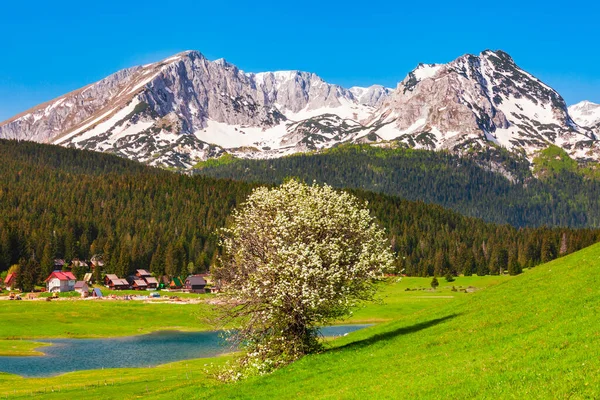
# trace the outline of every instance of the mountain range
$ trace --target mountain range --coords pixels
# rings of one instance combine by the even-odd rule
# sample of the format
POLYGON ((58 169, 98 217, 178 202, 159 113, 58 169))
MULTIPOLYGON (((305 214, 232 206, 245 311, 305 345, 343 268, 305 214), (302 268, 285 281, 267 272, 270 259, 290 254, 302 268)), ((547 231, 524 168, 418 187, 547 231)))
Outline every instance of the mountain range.
POLYGON ((329 148, 342 143, 366 143, 378 146, 397 146, 433 150, 446 150, 459 155, 502 147, 532 162, 536 153, 552 144, 564 148, 572 158, 585 162, 599 160, 600 105, 584 102, 569 107, 556 91, 516 65, 506 52, 486 50, 478 55, 464 55, 447 64, 420 64, 393 89, 379 85, 347 88, 328 83, 313 73, 297 71, 246 73, 223 59, 210 61, 197 51, 182 52, 159 62, 122 70, 103 79, 24 112, 0 124, 0 138, 26 140, 111 153, 152 165, 187 169, 201 161, 228 153, 241 158, 273 158, 295 153, 329 148))

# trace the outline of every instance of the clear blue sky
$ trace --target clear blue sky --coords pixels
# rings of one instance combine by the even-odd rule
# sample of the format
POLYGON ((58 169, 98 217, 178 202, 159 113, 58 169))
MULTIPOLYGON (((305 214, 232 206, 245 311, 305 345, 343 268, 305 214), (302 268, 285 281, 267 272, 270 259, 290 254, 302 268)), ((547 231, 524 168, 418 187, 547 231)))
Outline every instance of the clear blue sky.
POLYGON ((600 103, 600 6, 591 1, 530 1, 526 0, 478 1, 414 1, 406 2, 377 0, 359 1, 270 1, 236 2, 227 0, 201 1, 135 1, 43 2, 22 0, 3 2, 0 33, 0 121, 35 105, 102 78, 122 68, 158 60, 180 51, 191 49, 198 50, 211 59, 223 57, 246 71, 297 69, 315 72, 328 81, 345 86, 379 84, 393 86, 420 62, 447 62, 465 53, 478 53, 485 49, 502 49, 510 53, 518 64, 559 91, 570 104, 586 99, 600 103))

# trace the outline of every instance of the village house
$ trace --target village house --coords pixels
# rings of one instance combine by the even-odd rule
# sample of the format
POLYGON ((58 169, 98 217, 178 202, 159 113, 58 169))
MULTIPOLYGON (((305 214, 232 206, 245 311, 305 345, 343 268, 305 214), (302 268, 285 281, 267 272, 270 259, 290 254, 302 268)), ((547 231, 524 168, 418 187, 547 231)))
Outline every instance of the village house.
POLYGON ((202 276, 197 275, 188 276, 188 277, 184 283, 183 290, 187 292, 194 293, 205 293, 206 281, 202 276))
POLYGON ((89 293, 89 288, 88 284, 84 281, 77 281, 75 284, 74 288, 76 292, 80 293, 82 296, 83 297, 87 297, 87 296, 89 293))
POLYGON ((103 268, 104 267, 104 263, 101 257, 95 255, 91 258, 90 263, 90 267, 94 269, 97 267, 103 268))
POLYGON ((141 279, 134 279, 132 283, 132 288, 136 290, 146 290, 147 288, 147 284, 145 280, 141 279))
POLYGON ((64 259, 54 259, 54 270, 62 270, 66 263, 64 259))
POLYGON ((144 269, 137 269, 136 272, 135 276, 139 278, 144 279, 148 278, 152 276, 151 273, 144 269))
POLYGON ((53 271, 50 275, 46 280, 47 292, 66 292, 73 291, 75 288, 76 278, 71 272, 53 271))
POLYGON ((156 278, 152 277, 151 273, 148 271, 144 269, 137 269, 135 275, 135 277, 131 277, 133 281, 134 280, 142 280, 144 281, 146 285, 146 289, 157 289, 159 285, 159 281, 156 278))
POLYGON ((148 289, 157 289, 159 284, 158 280, 156 278, 152 277, 146 277, 145 280, 148 289))
POLYGON ((118 278, 118 276, 114 274, 107 274, 104 279, 105 286, 109 287, 112 290, 124 290, 129 289, 130 286, 126 279, 124 279, 118 278))
POLYGON ((12 273, 9 273, 6 277, 4 281, 4 285, 5 285, 7 290, 9 290, 9 291, 13 289, 16 279, 16 274, 12 273))

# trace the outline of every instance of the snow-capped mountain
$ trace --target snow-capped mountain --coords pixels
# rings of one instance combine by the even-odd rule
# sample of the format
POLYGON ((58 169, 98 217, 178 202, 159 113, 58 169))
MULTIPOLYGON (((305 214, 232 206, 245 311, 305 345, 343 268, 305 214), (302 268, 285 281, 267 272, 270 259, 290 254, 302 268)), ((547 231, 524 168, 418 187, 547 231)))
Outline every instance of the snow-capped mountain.
POLYGON ((478 56, 465 55, 447 64, 421 64, 406 77, 373 116, 369 124, 381 140, 398 140, 412 147, 431 149, 448 149, 459 153, 470 148, 484 148, 494 144, 519 152, 523 151, 530 159, 538 151, 553 143, 565 149, 576 158, 598 157, 594 150, 590 153, 590 146, 597 139, 591 130, 577 125, 570 117, 565 102, 557 92, 517 66, 509 55, 501 51, 485 51, 478 56))
POLYGON ((364 104, 355 98, 351 91, 325 82, 315 74, 296 71, 245 73, 224 60, 209 61, 198 52, 188 51, 155 63, 120 71, 98 82, 39 106, 0 124, 0 137, 38 141, 113 153, 155 165, 188 167, 200 160, 220 155, 225 150, 244 156, 273 156, 307 149, 307 138, 298 136, 294 131, 298 122, 327 114, 334 114, 344 120, 359 120, 367 117, 375 109, 368 104, 376 97, 381 98, 382 94, 365 97, 364 104))
POLYGON ((568 108, 570 114, 573 119, 578 125, 592 129, 596 135, 600 135, 600 105, 587 101, 583 101, 574 105, 573 105, 568 108))
POLYGON ((518 67, 508 55, 501 51, 485 51, 478 56, 467 55, 447 64, 421 64, 392 90, 379 85, 347 89, 326 82, 315 74, 297 71, 246 73, 224 60, 209 61, 197 51, 187 51, 156 63, 122 70, 100 81, 36 107, 0 124, 0 138, 24 139, 113 153, 149 164, 189 168, 199 161, 228 152, 237 156, 259 158, 280 156, 297 152, 326 148, 344 142, 372 143, 385 141, 418 148, 447 149, 458 152, 500 145, 532 158, 535 152, 552 144, 560 145, 576 158, 599 159, 593 129, 578 125, 571 119, 565 103, 558 93, 518 67))

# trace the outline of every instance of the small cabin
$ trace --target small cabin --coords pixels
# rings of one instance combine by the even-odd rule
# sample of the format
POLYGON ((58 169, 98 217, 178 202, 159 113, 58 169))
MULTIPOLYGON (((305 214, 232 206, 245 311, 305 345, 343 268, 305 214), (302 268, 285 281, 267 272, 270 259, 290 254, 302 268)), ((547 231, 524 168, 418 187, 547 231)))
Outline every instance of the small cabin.
POLYGON ((180 277, 173 277, 169 285, 170 289, 179 289, 183 288, 184 283, 180 277))
POLYGON ((118 279, 112 282, 113 286, 108 286, 113 290, 126 290, 130 288, 130 285, 126 279, 118 279))
POLYGON ((205 293, 205 288, 207 283, 205 279, 201 276, 197 275, 189 276, 187 277, 184 283, 183 290, 187 292, 194 293, 205 293))
POLYGON ((132 288, 135 290, 147 290, 148 286, 146 282, 142 279, 134 279, 132 283, 132 288))
POLYGON ((94 288, 92 292, 92 296, 95 298, 101 298, 104 296, 99 288, 94 288))
POLYGON ((159 284, 158 280, 156 278, 152 277, 147 277, 143 280, 145 280, 148 289, 157 289, 159 284))
POLYGON ((108 287, 110 287, 112 282, 119 279, 117 275, 113 274, 106 274, 104 278, 104 285, 108 287))
POLYGON ((151 273, 144 269, 137 269, 135 275, 135 276, 139 278, 144 279, 151 277, 151 273))
POLYGON ((77 292, 81 293, 82 296, 86 298, 89 293, 89 287, 86 281, 78 281, 75 283, 74 290, 77 292))
POLYGON ((105 285, 106 286, 113 290, 124 290, 129 289, 129 283, 124 279, 118 278, 118 276, 114 274, 107 274, 105 277, 104 281, 105 285))
POLYGON ((65 292, 74 291, 76 282, 76 278, 71 272, 53 271, 50 275, 46 280, 47 292, 65 292))
POLYGON ((89 272, 84 275, 83 281, 85 281, 88 285, 92 283, 93 278, 93 274, 90 272, 89 272))
POLYGON ((91 268, 95 269, 97 267, 103 268, 104 267, 104 263, 101 257, 100 257, 96 255, 91 258, 90 263, 91 268))

